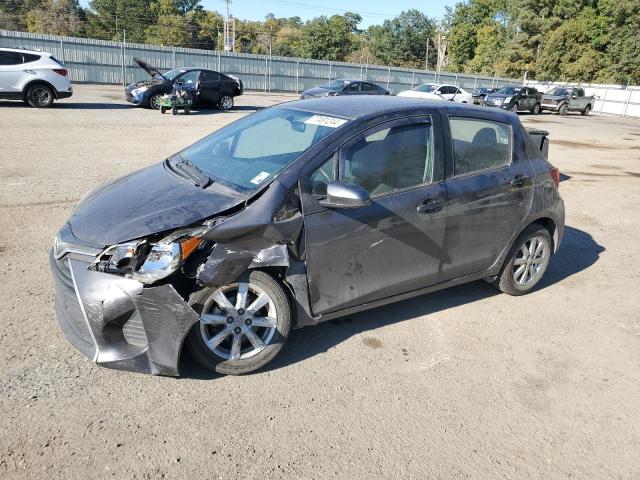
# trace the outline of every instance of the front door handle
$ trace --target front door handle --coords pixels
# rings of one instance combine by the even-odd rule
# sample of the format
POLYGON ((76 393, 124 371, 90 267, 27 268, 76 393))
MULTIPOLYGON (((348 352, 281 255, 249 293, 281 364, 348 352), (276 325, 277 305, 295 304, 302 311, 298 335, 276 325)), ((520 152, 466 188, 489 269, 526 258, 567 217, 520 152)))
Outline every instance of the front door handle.
POLYGON ((519 174, 511 182, 512 189, 513 188, 523 188, 529 186, 531 183, 531 178, 528 176, 519 174))
POLYGON ((418 205, 416 209, 418 213, 427 214, 432 214, 442 210, 444 206, 444 200, 440 197, 433 197, 425 199, 422 203, 418 205))

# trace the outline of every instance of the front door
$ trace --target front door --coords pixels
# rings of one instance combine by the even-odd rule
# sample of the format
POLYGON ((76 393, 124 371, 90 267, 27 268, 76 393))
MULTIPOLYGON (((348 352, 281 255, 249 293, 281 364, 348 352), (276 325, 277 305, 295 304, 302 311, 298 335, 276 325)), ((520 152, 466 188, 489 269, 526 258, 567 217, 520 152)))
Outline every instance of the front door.
POLYGON ((443 279, 447 280, 482 271, 491 267, 522 224, 531 208, 533 197, 531 185, 532 169, 527 158, 512 154, 514 143, 512 125, 495 120, 450 116, 448 122, 452 141, 446 155, 448 177, 446 181, 447 199, 447 226, 444 246, 450 260, 443 267, 443 279))
POLYGON ((176 80, 183 83, 183 88, 191 94, 194 105, 200 103, 201 77, 201 71, 197 70, 191 70, 179 76, 176 80))
POLYGON ((318 168, 301 178, 304 202, 307 267, 311 307, 315 315, 331 312, 416 289, 439 281, 441 265, 448 260, 443 248, 446 219, 444 208, 444 185, 438 179, 442 177, 443 155, 441 149, 439 119, 434 124, 430 116, 400 119, 370 128, 348 142, 318 168), (320 206, 318 202, 326 192, 326 184, 333 179, 360 185, 369 191, 372 203, 367 207, 354 209, 331 209, 320 206))

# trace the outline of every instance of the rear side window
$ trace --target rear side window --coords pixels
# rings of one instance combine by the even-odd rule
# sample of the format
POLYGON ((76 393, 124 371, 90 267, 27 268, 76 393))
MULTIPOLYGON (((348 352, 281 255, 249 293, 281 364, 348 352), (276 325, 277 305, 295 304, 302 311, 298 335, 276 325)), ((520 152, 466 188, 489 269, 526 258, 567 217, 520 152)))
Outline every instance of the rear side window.
POLYGON ((218 72, 208 71, 204 71, 204 81, 207 82, 219 81, 221 76, 218 72))
POLYGON ((22 55, 24 60, 24 63, 28 63, 36 61, 40 59, 41 58, 40 55, 23 53, 22 55))
POLYGON ((0 65, 17 65, 23 63, 22 54, 16 52, 0 51, 0 65))
POLYGON ((379 88, 377 86, 369 83, 362 83, 361 86, 362 91, 368 92, 371 91, 375 91, 379 88))
POLYGON ((481 119, 476 119, 461 117, 449 117, 449 122, 453 146, 454 166, 454 175, 462 175, 477 171, 496 168, 509 164, 511 160, 512 137, 511 126, 504 123, 481 119))

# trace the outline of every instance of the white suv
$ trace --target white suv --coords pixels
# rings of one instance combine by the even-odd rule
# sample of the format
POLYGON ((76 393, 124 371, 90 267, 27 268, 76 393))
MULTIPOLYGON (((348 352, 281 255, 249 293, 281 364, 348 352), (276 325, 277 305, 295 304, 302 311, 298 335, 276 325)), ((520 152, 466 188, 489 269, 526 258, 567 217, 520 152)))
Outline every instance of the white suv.
POLYGON ((54 58, 50 53, 20 49, 0 48, 0 99, 9 99, 22 100, 34 107, 49 107, 55 99, 69 98, 72 94, 72 87, 68 74, 68 70, 63 63, 54 58))

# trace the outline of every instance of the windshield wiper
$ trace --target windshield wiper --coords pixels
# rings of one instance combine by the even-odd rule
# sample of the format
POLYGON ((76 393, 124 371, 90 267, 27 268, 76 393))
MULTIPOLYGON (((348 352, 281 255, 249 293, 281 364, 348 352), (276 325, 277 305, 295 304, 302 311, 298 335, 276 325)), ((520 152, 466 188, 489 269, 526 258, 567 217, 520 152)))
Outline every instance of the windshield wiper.
POLYGON ((205 188, 213 182, 211 178, 202 170, 190 161, 182 156, 177 155, 178 160, 174 161, 172 166, 177 172, 185 175, 193 181, 198 187, 205 188))

